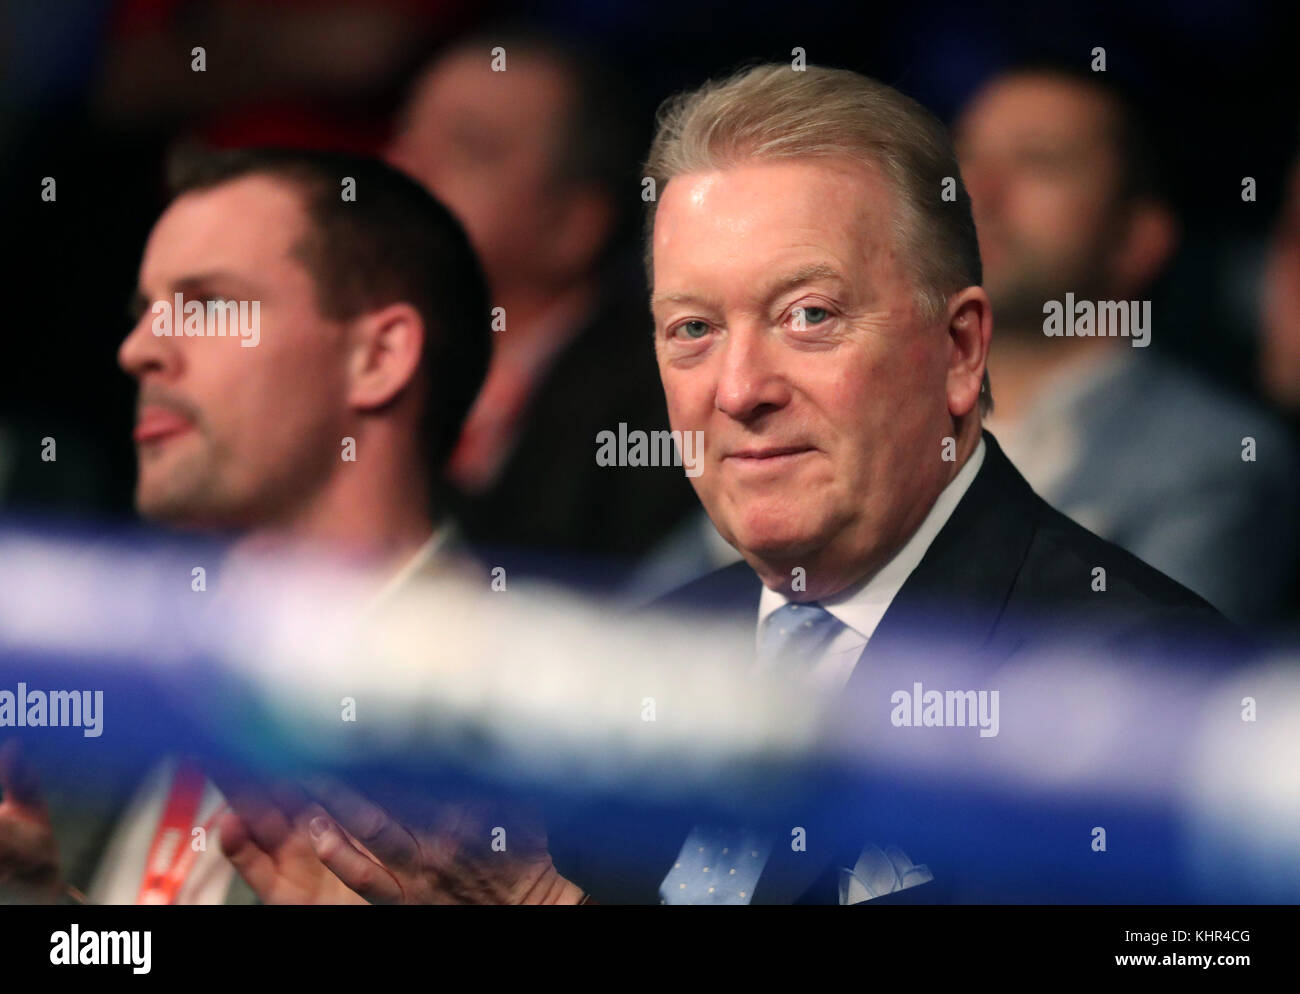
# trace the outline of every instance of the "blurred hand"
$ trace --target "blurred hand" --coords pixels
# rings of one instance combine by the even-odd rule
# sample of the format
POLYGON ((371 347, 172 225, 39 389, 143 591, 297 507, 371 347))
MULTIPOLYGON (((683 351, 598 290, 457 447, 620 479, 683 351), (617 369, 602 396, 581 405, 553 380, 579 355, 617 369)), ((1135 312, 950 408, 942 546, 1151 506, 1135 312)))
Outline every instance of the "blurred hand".
POLYGON ((480 803, 451 803, 434 806, 422 826, 403 824, 378 805, 334 781, 315 777, 307 787, 326 811, 307 820, 313 848, 322 863, 355 892, 375 904, 577 904, 584 892, 557 872, 549 854, 546 834, 539 818, 518 811, 506 813, 499 806, 480 803))
POLYGON ((306 828, 310 819, 326 814, 293 787, 281 783, 267 789, 248 782, 223 779, 221 786, 230 808, 217 822, 222 850, 258 897, 266 904, 366 904, 365 900, 342 883, 317 857, 306 828))
POLYGON ((0 745, 0 886, 16 885, 36 901, 53 902, 62 894, 62 885, 57 848, 48 813, 33 770, 22 758, 20 744, 16 739, 0 745))

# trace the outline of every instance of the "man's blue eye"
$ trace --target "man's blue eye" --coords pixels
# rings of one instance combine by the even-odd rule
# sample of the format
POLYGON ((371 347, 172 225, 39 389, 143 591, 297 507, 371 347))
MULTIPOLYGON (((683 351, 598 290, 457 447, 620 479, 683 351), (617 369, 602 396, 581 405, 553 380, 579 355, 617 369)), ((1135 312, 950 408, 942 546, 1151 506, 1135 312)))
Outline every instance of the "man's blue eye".
POLYGON ((826 308, 816 307, 802 307, 796 309, 794 313, 796 321, 802 316, 803 320, 806 325, 818 324, 825 320, 829 317, 829 313, 826 308))
POLYGON ((707 334, 708 328, 707 323, 700 321, 688 321, 679 326, 679 330, 685 330, 688 337, 696 339, 700 338, 707 334), (692 329, 699 329, 697 333, 692 329))

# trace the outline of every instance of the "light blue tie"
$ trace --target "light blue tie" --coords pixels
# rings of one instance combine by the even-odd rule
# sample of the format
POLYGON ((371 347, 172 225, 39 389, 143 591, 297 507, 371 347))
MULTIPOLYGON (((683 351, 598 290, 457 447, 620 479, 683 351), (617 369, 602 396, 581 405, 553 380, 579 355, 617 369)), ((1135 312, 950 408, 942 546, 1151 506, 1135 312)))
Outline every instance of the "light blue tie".
POLYGON ((792 675, 810 672, 816 662, 832 640, 845 626, 821 605, 814 603, 803 604, 789 603, 774 612, 766 620, 759 641, 759 665, 792 675))
MULTIPOLYGON (((771 851, 772 841, 768 837, 744 828, 697 826, 689 835, 673 866, 661 884, 660 897, 664 904, 748 904, 771 851)), ((759 665, 792 674, 809 671, 843 625, 819 604, 791 604, 781 607, 766 619, 760 638, 759 665)))

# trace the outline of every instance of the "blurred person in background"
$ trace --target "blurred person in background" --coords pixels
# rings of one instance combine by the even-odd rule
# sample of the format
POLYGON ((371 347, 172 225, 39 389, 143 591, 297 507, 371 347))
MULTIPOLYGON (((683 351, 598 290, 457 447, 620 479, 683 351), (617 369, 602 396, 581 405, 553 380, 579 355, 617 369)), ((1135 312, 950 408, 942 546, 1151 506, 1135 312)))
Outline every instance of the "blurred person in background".
POLYGON ((414 84, 387 154, 389 161, 422 182, 461 219, 483 263, 495 306, 500 308, 492 367, 448 468, 458 496, 454 508, 468 538, 477 545, 541 555, 575 554, 609 565, 618 576, 696 505, 681 467, 601 466, 596 462, 597 435, 603 431, 664 429, 668 420, 650 346, 644 284, 626 233, 642 191, 635 173, 636 137, 630 111, 592 54, 525 30, 505 29, 475 34, 439 54, 414 84))
POLYGON ((1264 274, 1262 293, 1262 344, 1259 360, 1259 378, 1270 398, 1282 409, 1300 418, 1300 159, 1296 159, 1289 174, 1283 208, 1274 228, 1264 274))
MULTIPOLYGON (((469 242, 456 220, 419 185, 378 161, 314 153, 254 149, 181 155, 173 165, 173 200, 153 228, 139 271, 135 325, 119 348, 119 364, 138 383, 136 508, 150 522, 233 538, 222 573, 235 584, 246 553, 319 549, 341 555, 374 577, 374 608, 409 578, 472 573, 441 500, 440 472, 489 365, 487 288, 469 242), (171 305, 178 293, 187 302, 258 302, 257 336, 184 335, 159 333, 160 304, 171 305), (354 201, 339 196, 345 176, 357 183, 354 201)), ((304 827, 267 839, 279 825, 226 812, 262 810, 227 796, 191 761, 149 756, 115 795, 67 807, 45 804, 30 772, 9 750, 0 764, 0 881, 26 883, 26 899, 57 899, 67 885, 87 892, 96 903, 218 903, 250 899, 234 869, 257 876, 259 845, 300 861, 311 853, 304 827), (183 844, 164 874, 149 872, 156 841, 176 811, 186 840, 193 826, 206 825, 213 843, 185 867, 183 844)), ((212 609, 220 610, 218 577, 212 609)))
MULTIPOLYGON (((1031 485, 1055 507, 1193 589, 1239 622, 1264 623, 1274 618, 1282 602, 1295 541, 1295 461, 1285 435, 1271 418, 1109 328, 1099 306, 1095 338, 1045 335, 1048 302, 1089 301, 1143 301, 1176 249, 1179 225, 1162 190, 1156 154, 1141 116, 1120 91, 1092 74, 1054 67, 1026 67, 996 76, 975 93, 954 128, 961 168, 973 202, 985 274, 1000 333, 988 364, 997 402, 988 423, 1031 485), (1253 438, 1253 460, 1242 456, 1253 438)), ((1155 311, 1148 339, 1176 334, 1155 311)))
POLYGON ((204 144, 222 147, 278 146, 323 148, 372 155, 383 140, 382 110, 429 44, 456 30, 471 14, 465 0, 299 0, 291 4, 257 4, 236 0, 119 0, 102 10, 105 50, 94 64, 97 78, 92 111, 103 121, 128 131, 177 126, 204 144), (196 47, 203 49, 202 71, 196 71, 196 47))
MULTIPOLYGON (((1258 379, 1267 395, 1287 417, 1292 427, 1293 440, 1300 436, 1300 158, 1296 158, 1290 171, 1283 206, 1274 228, 1263 275, 1261 321, 1261 344, 1258 363, 1258 379)), ((1300 622, 1300 562, 1293 571, 1286 623, 1293 631, 1300 622)))

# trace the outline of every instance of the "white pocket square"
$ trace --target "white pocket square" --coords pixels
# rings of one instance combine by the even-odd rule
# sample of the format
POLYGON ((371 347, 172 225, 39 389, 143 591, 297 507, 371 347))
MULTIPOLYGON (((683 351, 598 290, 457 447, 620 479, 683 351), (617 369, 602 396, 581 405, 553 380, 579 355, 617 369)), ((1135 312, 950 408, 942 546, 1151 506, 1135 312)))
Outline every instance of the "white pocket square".
POLYGON ((841 868, 839 875, 839 897, 841 905, 857 904, 925 883, 933 879, 933 874, 925 864, 914 865, 903 851, 892 845, 883 851, 872 844, 864 848, 852 870, 841 868))

